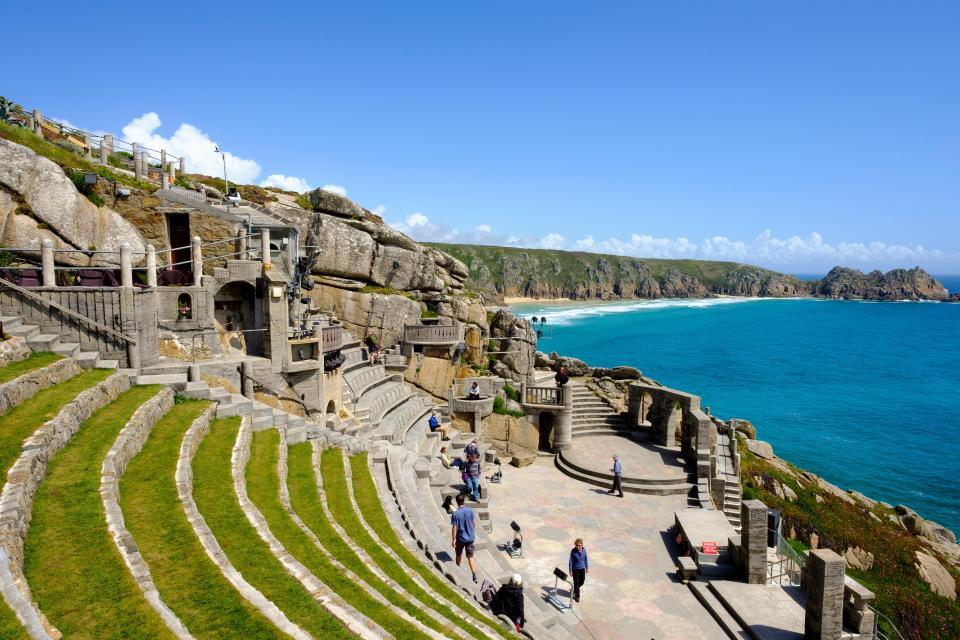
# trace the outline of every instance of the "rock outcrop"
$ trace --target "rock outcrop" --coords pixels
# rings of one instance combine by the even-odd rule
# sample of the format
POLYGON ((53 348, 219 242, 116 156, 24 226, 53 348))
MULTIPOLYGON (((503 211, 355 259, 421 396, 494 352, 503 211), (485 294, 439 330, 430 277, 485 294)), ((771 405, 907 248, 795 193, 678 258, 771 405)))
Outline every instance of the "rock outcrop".
MULTIPOLYGON (((36 258, 42 241, 48 239, 52 241, 55 249, 118 251, 122 243, 127 242, 133 251, 144 251, 144 243, 135 227, 117 213, 106 207, 98 207, 77 191, 73 182, 56 163, 40 156, 28 148, 0 138, 0 241, 5 246, 22 247, 36 249, 25 253, 36 258)), ((95 264, 114 265, 119 261, 118 254, 98 254, 92 257, 79 253, 57 254, 57 262, 80 266, 95 264)), ((142 259, 142 255, 133 258, 142 259)))
POLYGON ((490 323, 490 336, 495 346, 495 361, 492 367, 494 373, 503 378, 525 383, 532 376, 535 357, 537 338, 529 320, 517 318, 508 310, 500 309, 493 317, 490 323))
POLYGON ((949 293, 945 287, 920 268, 891 270, 885 274, 877 270, 864 275, 858 270, 835 266, 824 279, 814 284, 813 293, 820 297, 843 299, 886 300, 945 300, 949 298, 949 293))

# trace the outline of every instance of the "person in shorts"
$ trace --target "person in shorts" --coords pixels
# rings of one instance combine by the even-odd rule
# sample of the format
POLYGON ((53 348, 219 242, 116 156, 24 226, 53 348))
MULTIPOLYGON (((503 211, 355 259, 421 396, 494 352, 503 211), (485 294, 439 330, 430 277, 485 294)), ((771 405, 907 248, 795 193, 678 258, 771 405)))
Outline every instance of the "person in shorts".
POLYGON ((465 495, 461 493, 456 498, 457 509, 451 514, 451 526, 452 546, 455 551, 455 562, 458 567, 461 562, 461 558, 464 552, 471 570, 474 583, 477 583, 476 562, 474 558, 475 550, 475 526, 476 522, 474 512, 470 507, 464 506, 465 495))
POLYGON ((448 433, 448 426, 442 424, 439 419, 436 410, 432 410, 428 423, 431 432, 439 432, 443 440, 449 440, 448 433))

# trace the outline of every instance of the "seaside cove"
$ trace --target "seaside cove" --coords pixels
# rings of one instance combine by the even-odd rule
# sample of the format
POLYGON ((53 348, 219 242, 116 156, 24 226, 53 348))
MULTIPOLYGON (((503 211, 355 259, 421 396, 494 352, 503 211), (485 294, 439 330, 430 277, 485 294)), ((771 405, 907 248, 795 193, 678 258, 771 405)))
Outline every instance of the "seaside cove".
POLYGON ((953 530, 960 531, 960 510, 953 499, 952 484, 960 467, 959 427, 950 408, 960 381, 960 305, 933 303, 880 303, 796 299, 714 298, 595 303, 530 303, 510 306, 520 318, 547 317, 537 349, 577 357, 597 367, 633 366, 664 385, 697 394, 715 416, 750 420, 757 428, 757 438, 770 442, 778 456, 843 487, 892 504, 903 504, 953 530))

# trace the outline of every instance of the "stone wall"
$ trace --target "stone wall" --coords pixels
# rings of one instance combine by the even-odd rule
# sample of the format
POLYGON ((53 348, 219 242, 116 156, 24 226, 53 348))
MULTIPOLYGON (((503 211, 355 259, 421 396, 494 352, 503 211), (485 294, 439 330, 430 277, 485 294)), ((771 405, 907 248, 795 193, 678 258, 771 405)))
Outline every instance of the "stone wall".
POLYGON ((303 293, 311 298, 317 308, 332 312, 343 324, 345 329, 354 335, 358 340, 363 340, 367 328, 371 327, 383 346, 389 347, 394 345, 401 339, 404 324, 419 324, 421 312, 420 303, 401 295, 391 295, 375 293, 367 293, 318 284, 312 291, 303 293))
POLYGON ((0 385, 0 414, 28 399, 40 391, 76 376, 82 369, 71 357, 53 363, 45 367, 28 372, 9 382, 0 385))
POLYGON ((413 384, 434 396, 446 402, 450 388, 456 378, 470 375, 473 371, 467 367, 460 367, 451 363, 449 359, 435 358, 415 353, 409 360, 404 375, 405 382, 413 384))
POLYGON ((81 424, 95 412, 110 403, 130 387, 129 376, 117 372, 90 389, 82 392, 73 400, 62 407, 57 415, 42 426, 24 442, 22 453, 9 471, 0 500, 0 547, 6 558, 7 569, 0 572, 0 587, 18 618, 30 629, 40 628, 47 637, 60 638, 63 634, 49 623, 33 601, 23 570, 23 548, 30 522, 34 496, 46 473, 49 461, 72 437, 79 429, 81 424))
POLYGON ((11 363, 26 359, 32 352, 26 343, 26 339, 20 336, 13 336, 0 342, 0 368, 11 363))

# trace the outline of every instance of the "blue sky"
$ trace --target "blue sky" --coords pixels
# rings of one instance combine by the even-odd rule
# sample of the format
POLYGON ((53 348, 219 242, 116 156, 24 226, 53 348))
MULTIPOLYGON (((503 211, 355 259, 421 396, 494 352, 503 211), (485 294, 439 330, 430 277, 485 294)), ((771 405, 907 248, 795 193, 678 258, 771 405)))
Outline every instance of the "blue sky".
POLYGON ((0 93, 84 128, 114 131, 146 142, 162 140, 186 154, 195 170, 217 172, 213 142, 232 153, 231 174, 252 182, 337 188, 418 239, 589 249, 644 256, 732 259, 795 272, 817 272, 839 263, 868 269, 920 265, 938 273, 960 273, 960 59, 958 3, 829 2, 545 3, 156 3, 100 2, 84 6, 40 1, 31 5, 30 28, 5 30, 5 49, 25 54, 4 65, 0 93))

